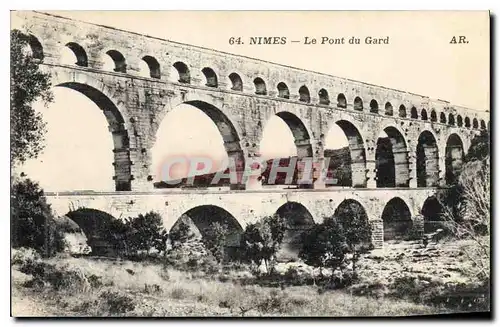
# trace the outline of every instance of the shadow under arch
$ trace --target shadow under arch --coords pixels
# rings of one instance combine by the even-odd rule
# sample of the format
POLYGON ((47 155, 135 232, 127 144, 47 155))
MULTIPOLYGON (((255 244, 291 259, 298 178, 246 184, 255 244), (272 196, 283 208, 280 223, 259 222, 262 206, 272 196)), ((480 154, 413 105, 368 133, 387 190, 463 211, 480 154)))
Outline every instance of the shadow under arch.
POLYGON ((289 201, 282 205, 277 210, 275 214, 285 219, 286 224, 286 229, 281 247, 276 256, 279 261, 284 261, 297 260, 302 246, 302 234, 314 226, 314 220, 312 215, 306 207, 300 203, 292 201, 289 201))
POLYGON ((416 153, 416 163, 417 183, 417 187, 429 187, 438 185, 439 177, 439 153, 436 138, 430 131, 424 130, 419 135, 416 153))
POLYGON ((384 241, 397 240, 401 240, 408 236, 410 231, 413 226, 412 215, 410 210, 408 206, 404 200, 399 197, 395 197, 388 201, 383 210, 381 219, 382 218, 384 226, 384 241))
POLYGON ((383 130, 387 136, 379 136, 377 140, 377 144, 375 156, 376 158, 376 168, 377 188, 384 187, 409 187, 409 163, 407 142, 401 131, 397 128, 393 126, 386 126, 383 130))
MULTIPOLYGON (((232 214, 220 207, 215 205, 201 205, 190 209, 183 213, 177 220, 169 231, 170 236, 179 235, 186 238, 181 242, 202 242, 208 251, 213 247, 213 241, 215 228, 214 224, 217 224, 227 231, 224 248, 224 258, 232 260, 238 257, 241 236, 243 232, 243 228, 232 214)), ((173 247, 182 246, 180 241, 178 244, 174 240, 173 247)), ((173 236, 174 239, 180 236, 173 236)))
POLYGON ((116 247, 120 244, 121 240, 112 233, 114 223, 118 221, 115 217, 103 211, 90 208, 81 208, 68 212, 65 216, 77 224, 87 238, 87 242, 92 251, 91 254, 98 256, 113 256, 117 255, 117 251, 116 247))
POLYGON ((125 126, 125 121, 120 111, 111 99, 96 88, 86 84, 75 82, 63 82, 53 85, 56 87, 64 87, 79 92, 84 95, 97 105, 102 111, 108 123, 110 133, 111 131, 114 147, 113 151, 114 155, 114 160, 113 164, 115 171, 114 179, 116 191, 130 191, 132 178, 131 167, 129 136, 125 126))

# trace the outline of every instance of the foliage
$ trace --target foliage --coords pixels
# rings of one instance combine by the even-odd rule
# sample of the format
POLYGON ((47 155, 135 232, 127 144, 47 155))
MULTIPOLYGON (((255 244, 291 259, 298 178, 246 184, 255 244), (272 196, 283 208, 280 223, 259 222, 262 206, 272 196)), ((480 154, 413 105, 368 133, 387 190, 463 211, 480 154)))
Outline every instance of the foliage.
POLYGON ((490 156, 490 135, 488 130, 484 129, 480 133, 480 134, 475 136, 472 140, 467 154, 465 157, 465 162, 470 162, 478 160, 480 161, 490 156))
POLYGON ((43 150, 43 146, 45 127, 41 113, 37 113, 32 107, 33 103, 39 99, 43 100, 46 104, 52 101, 53 96, 50 90, 51 86, 49 74, 44 73, 39 70, 39 60, 34 58, 31 54, 27 53, 26 49, 29 45, 29 37, 16 29, 11 32, 11 43, 10 47, 11 59, 11 72, 10 105, 11 139, 10 143, 11 149, 11 165, 15 166, 30 158, 36 157, 43 150))
POLYGON ((241 245, 244 256, 255 263, 260 263, 263 259, 268 272, 272 271, 275 259, 275 255, 279 248, 283 240, 286 227, 285 219, 277 214, 272 216, 266 216, 256 223, 247 225, 241 239, 241 245))
POLYGON ((339 267, 344 262, 345 256, 349 249, 342 226, 335 218, 331 217, 332 218, 326 218, 322 224, 316 224, 308 233, 304 234, 303 242, 303 246, 298 256, 303 259, 307 264, 323 268, 323 267, 335 269, 339 267))
POLYGON ((371 238, 372 237, 371 226, 364 210, 358 203, 352 202, 344 206, 340 206, 336 213, 337 219, 339 223, 342 227, 343 235, 348 248, 348 252, 353 254, 352 255, 353 270, 356 271, 356 264, 359 259, 361 254, 373 249, 371 238))
POLYGON ((170 236, 170 240, 173 248, 175 248, 179 246, 184 243, 192 237, 189 224, 185 222, 181 219, 176 227, 171 229, 170 236))
POLYGON ((27 179, 22 179, 14 182, 11 191, 11 221, 12 243, 13 248, 24 247, 32 248, 46 255, 52 255, 64 249, 64 237, 61 232, 56 226, 50 206, 46 201, 43 190, 37 183, 27 179))
POLYGON ((207 248, 211 251, 214 256, 219 263, 224 260, 226 243, 229 235, 229 228, 227 224, 223 224, 218 222, 213 222, 210 226, 206 233, 205 238, 207 248))
POLYGON ((128 250, 132 253, 136 254, 139 252, 144 251, 149 255, 151 249, 155 249, 159 252, 166 252, 166 243, 168 235, 164 228, 163 228, 161 216, 157 213, 153 212, 149 212, 144 215, 139 213, 139 216, 134 218, 128 218, 125 223, 126 237, 126 242, 128 245, 128 250))

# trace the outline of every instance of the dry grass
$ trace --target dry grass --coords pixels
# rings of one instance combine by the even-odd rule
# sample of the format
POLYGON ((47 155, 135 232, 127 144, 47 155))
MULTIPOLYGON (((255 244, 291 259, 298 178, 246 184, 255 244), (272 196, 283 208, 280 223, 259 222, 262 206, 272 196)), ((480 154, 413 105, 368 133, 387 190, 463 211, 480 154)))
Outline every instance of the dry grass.
MULTIPOLYGON (((17 297, 32 297, 38 303, 42 303, 65 316, 170 316, 274 316, 383 316, 432 314, 439 313, 436 308, 420 305, 405 301, 399 301, 358 296, 354 296, 344 291, 332 291, 318 294, 318 289, 314 286, 289 287, 284 289, 269 288, 256 285, 240 285, 235 282, 222 282, 206 276, 198 276, 188 272, 178 271, 170 268, 166 269, 159 264, 77 258, 54 258, 45 262, 60 268, 69 267, 82 271, 85 276, 95 275, 101 277, 99 285, 79 292, 66 292, 45 287, 37 290, 24 288, 14 281, 14 287, 19 291, 13 295, 14 304, 17 297)), ((14 279, 20 278, 17 274, 13 274, 14 279)))

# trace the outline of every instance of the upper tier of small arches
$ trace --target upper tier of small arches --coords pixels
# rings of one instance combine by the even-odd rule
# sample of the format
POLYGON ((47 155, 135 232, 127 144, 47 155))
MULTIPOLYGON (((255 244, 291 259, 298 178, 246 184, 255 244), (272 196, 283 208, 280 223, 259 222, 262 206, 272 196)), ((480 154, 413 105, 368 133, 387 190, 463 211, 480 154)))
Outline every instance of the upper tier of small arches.
MULTIPOLYGON (((228 83, 221 83, 215 70, 209 67, 203 67, 201 71, 204 80, 203 86, 220 89, 224 87, 237 92, 244 92, 253 88, 255 94, 262 96, 275 96, 279 98, 311 104, 314 102, 318 105, 346 109, 351 105, 354 111, 366 112, 388 116, 396 116, 400 118, 408 118, 439 123, 454 126, 477 129, 486 129, 490 124, 482 119, 463 117, 459 114, 437 112, 433 107, 430 111, 424 108, 419 110, 414 106, 408 108, 403 104, 395 105, 389 101, 380 103, 375 99, 371 99, 368 105, 364 104, 361 96, 354 96, 351 104, 343 93, 336 94, 332 100, 327 89, 322 87, 314 98, 306 85, 300 86, 296 95, 292 94, 288 86, 284 81, 272 86, 267 84, 263 77, 259 76, 253 79, 253 85, 245 87, 241 76, 234 71, 227 76, 228 83)), ((150 55, 146 55, 141 58, 142 68, 140 72, 143 78, 162 79, 162 68, 158 60, 150 55)), ((172 81, 184 84, 192 84, 192 73, 187 64, 181 61, 177 61, 169 67, 172 81)), ((76 42, 65 43, 65 49, 72 53, 77 61, 70 63, 80 67, 89 67, 89 60, 85 49, 76 42)), ((108 50, 106 54, 114 72, 130 74, 127 68, 127 62, 125 56, 117 50, 108 50)), ((29 34, 29 44, 32 56, 40 60, 44 58, 43 46, 35 36, 29 34)))

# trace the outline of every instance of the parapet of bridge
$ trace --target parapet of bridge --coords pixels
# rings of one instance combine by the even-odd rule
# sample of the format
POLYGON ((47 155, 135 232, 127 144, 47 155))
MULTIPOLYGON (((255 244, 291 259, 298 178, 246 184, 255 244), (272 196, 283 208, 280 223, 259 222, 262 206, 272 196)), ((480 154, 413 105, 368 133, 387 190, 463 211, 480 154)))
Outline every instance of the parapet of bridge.
MULTIPOLYGON (((473 110, 412 93, 208 49, 38 12, 17 11, 12 13, 13 26, 29 35, 32 55, 40 60, 43 69, 51 73, 53 86, 66 87, 81 92, 97 104, 104 113, 114 140, 116 191, 151 192, 159 174, 151 165, 151 150, 156 140, 156 133, 165 115, 180 104, 193 105, 211 118, 221 133, 228 156, 240 163, 260 156, 259 149, 263 131, 269 119, 276 115, 285 121, 293 133, 299 158, 312 157, 320 164, 318 170, 323 171, 325 137, 334 123, 343 130, 349 142, 353 189, 341 192, 328 188, 320 181, 315 183, 314 188, 323 192, 295 192, 296 201, 305 201, 310 208, 322 206, 311 202, 332 192, 332 202, 326 201, 323 208, 330 208, 342 198, 347 199, 358 193, 368 195, 360 200, 369 207, 368 217, 381 219, 380 204, 371 207, 368 203, 382 203, 388 197, 403 196, 414 217, 418 215, 422 203, 432 190, 453 181, 474 136, 490 126, 489 112, 473 110), (70 64, 61 63, 61 53, 68 48, 75 54, 75 62, 70 64), (106 57, 113 59, 114 70, 103 70, 106 57), (146 62, 149 70, 145 76, 139 67, 146 62), (384 142, 379 136, 383 130, 388 135, 384 142)), ((187 204, 225 199, 236 198, 245 199, 248 195, 200 195, 195 191, 188 202, 172 194, 150 195, 160 204, 143 210, 161 209, 165 213, 165 203, 180 201, 168 215, 179 215, 187 204)), ((266 201, 283 202, 283 196, 256 192, 263 204, 252 209, 241 200, 234 215, 246 220, 251 209, 261 214, 268 211, 266 201)), ((118 216, 120 207, 132 200, 131 206, 142 203, 143 195, 130 195, 121 192, 107 196, 101 207, 109 206, 118 216), (109 201, 122 201, 122 205, 109 205, 109 201)), ((234 189, 252 190, 262 188, 258 184, 234 185, 234 189)), ((54 196, 52 200, 67 203, 68 199, 54 196)))

